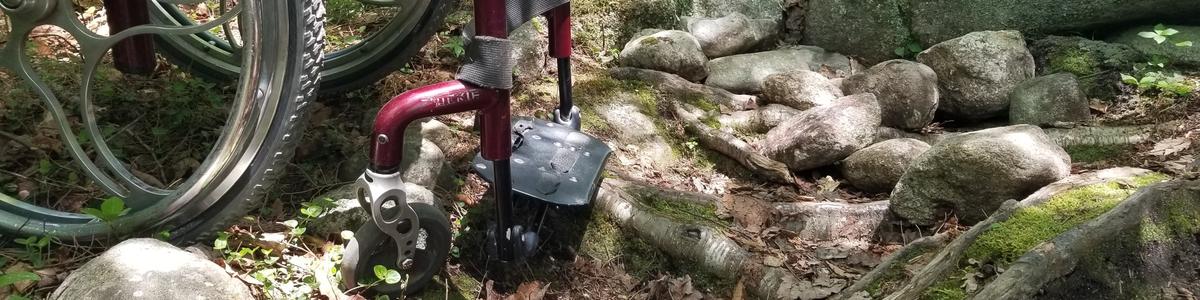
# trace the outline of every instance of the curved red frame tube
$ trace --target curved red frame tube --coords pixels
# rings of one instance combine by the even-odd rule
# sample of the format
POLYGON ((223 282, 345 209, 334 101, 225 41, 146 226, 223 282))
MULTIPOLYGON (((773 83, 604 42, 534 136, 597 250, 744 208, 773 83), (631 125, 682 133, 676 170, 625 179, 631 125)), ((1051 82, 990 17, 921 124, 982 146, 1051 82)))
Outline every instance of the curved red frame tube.
POLYGON ((511 137, 509 133, 509 112, 508 91, 477 87, 457 80, 438 83, 409 91, 395 97, 382 107, 376 117, 372 136, 373 141, 370 153, 372 171, 383 174, 397 171, 403 158, 404 133, 409 124, 418 119, 428 117, 477 110, 481 110, 481 124, 476 124, 482 128, 481 140, 483 157, 492 160, 508 158, 511 154, 511 137))

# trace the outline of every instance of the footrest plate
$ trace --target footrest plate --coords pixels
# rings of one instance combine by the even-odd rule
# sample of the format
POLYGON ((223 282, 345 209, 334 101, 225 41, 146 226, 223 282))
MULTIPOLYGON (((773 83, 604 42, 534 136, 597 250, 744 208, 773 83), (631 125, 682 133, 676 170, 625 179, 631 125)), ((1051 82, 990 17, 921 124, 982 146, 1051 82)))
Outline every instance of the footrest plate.
MULTIPOLYGON (((511 163, 514 193, 520 196, 529 197, 553 204, 568 206, 588 205, 595 196, 601 179, 601 173, 611 150, 606 144, 592 136, 554 122, 523 117, 516 117, 513 121, 513 141, 515 145, 511 163)), ((485 160, 478 153, 472 163, 476 172, 489 182, 494 182, 494 174, 491 161, 485 160)))

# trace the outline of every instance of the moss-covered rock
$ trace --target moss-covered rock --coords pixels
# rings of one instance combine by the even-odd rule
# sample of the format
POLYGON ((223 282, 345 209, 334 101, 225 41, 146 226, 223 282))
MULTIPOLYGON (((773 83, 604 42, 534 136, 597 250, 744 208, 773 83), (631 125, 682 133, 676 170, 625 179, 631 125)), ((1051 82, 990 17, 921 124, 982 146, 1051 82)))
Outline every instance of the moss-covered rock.
POLYGON ((1080 86, 1088 96, 1093 98, 1110 99, 1117 94, 1120 80, 1119 72, 1129 72, 1135 64, 1145 62, 1147 58, 1143 53, 1131 47, 1125 45, 1102 42, 1075 36, 1047 36, 1042 38, 1034 39, 1030 44, 1030 50, 1034 55, 1039 75, 1052 74, 1062 72, 1068 72, 1078 77, 1080 86))
POLYGON ((1139 32, 1154 32, 1154 26, 1140 26, 1127 29, 1109 38, 1111 42, 1128 45, 1149 55, 1158 55, 1164 57, 1172 64, 1182 66, 1200 67, 1200 26, 1190 26, 1172 25, 1166 27, 1178 30, 1177 34, 1171 36, 1171 41, 1191 41, 1195 45, 1187 47, 1178 46, 1171 42, 1157 43, 1153 40, 1139 36, 1139 32))

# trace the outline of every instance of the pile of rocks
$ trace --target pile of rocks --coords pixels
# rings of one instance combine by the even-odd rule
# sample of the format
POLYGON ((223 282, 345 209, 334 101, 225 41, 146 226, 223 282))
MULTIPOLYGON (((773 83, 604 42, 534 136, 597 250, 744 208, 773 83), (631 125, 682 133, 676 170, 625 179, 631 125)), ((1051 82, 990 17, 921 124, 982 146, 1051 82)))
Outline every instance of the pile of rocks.
MULTIPOLYGON (((915 60, 887 60, 865 69, 848 57, 813 46, 792 46, 762 51, 773 39, 775 26, 768 20, 750 19, 737 13, 725 17, 709 19, 687 18, 681 30, 645 30, 626 44, 617 62, 620 66, 669 72, 691 81, 737 94, 757 95, 756 105, 747 106, 759 116, 770 114, 776 122, 759 121, 767 127, 754 147, 760 154, 785 164, 796 173, 835 165, 854 187, 871 193, 892 193, 892 211, 914 224, 930 225, 954 213, 967 222, 978 221, 1008 199, 1018 199, 1069 174, 1071 158, 1038 127, 1090 121, 1091 116, 1087 98, 1077 78, 1068 72, 1035 77, 1035 60, 1019 31, 976 31, 938 44, 918 54, 915 60), (987 124, 1007 116, 1008 126, 955 135, 932 145, 913 139, 882 139, 879 131, 919 131, 938 120, 969 124, 987 124)), ((723 111, 720 120, 736 119, 744 113, 723 111)))

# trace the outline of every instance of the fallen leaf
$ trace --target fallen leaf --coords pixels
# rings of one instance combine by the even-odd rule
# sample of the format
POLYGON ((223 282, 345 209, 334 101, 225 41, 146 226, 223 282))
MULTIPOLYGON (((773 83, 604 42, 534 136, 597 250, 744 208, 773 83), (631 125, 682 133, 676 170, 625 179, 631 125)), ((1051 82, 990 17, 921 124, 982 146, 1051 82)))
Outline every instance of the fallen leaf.
POLYGON ((1182 138, 1175 138, 1163 140, 1156 143, 1152 149, 1144 154, 1150 156, 1165 156, 1174 154, 1185 150, 1189 148, 1191 143, 1189 139, 1180 137, 1182 138))
POLYGON ((550 285, 543 286, 541 282, 537 281, 530 282, 522 283, 517 289, 516 293, 507 297, 506 300, 539 300, 543 299, 550 285))

